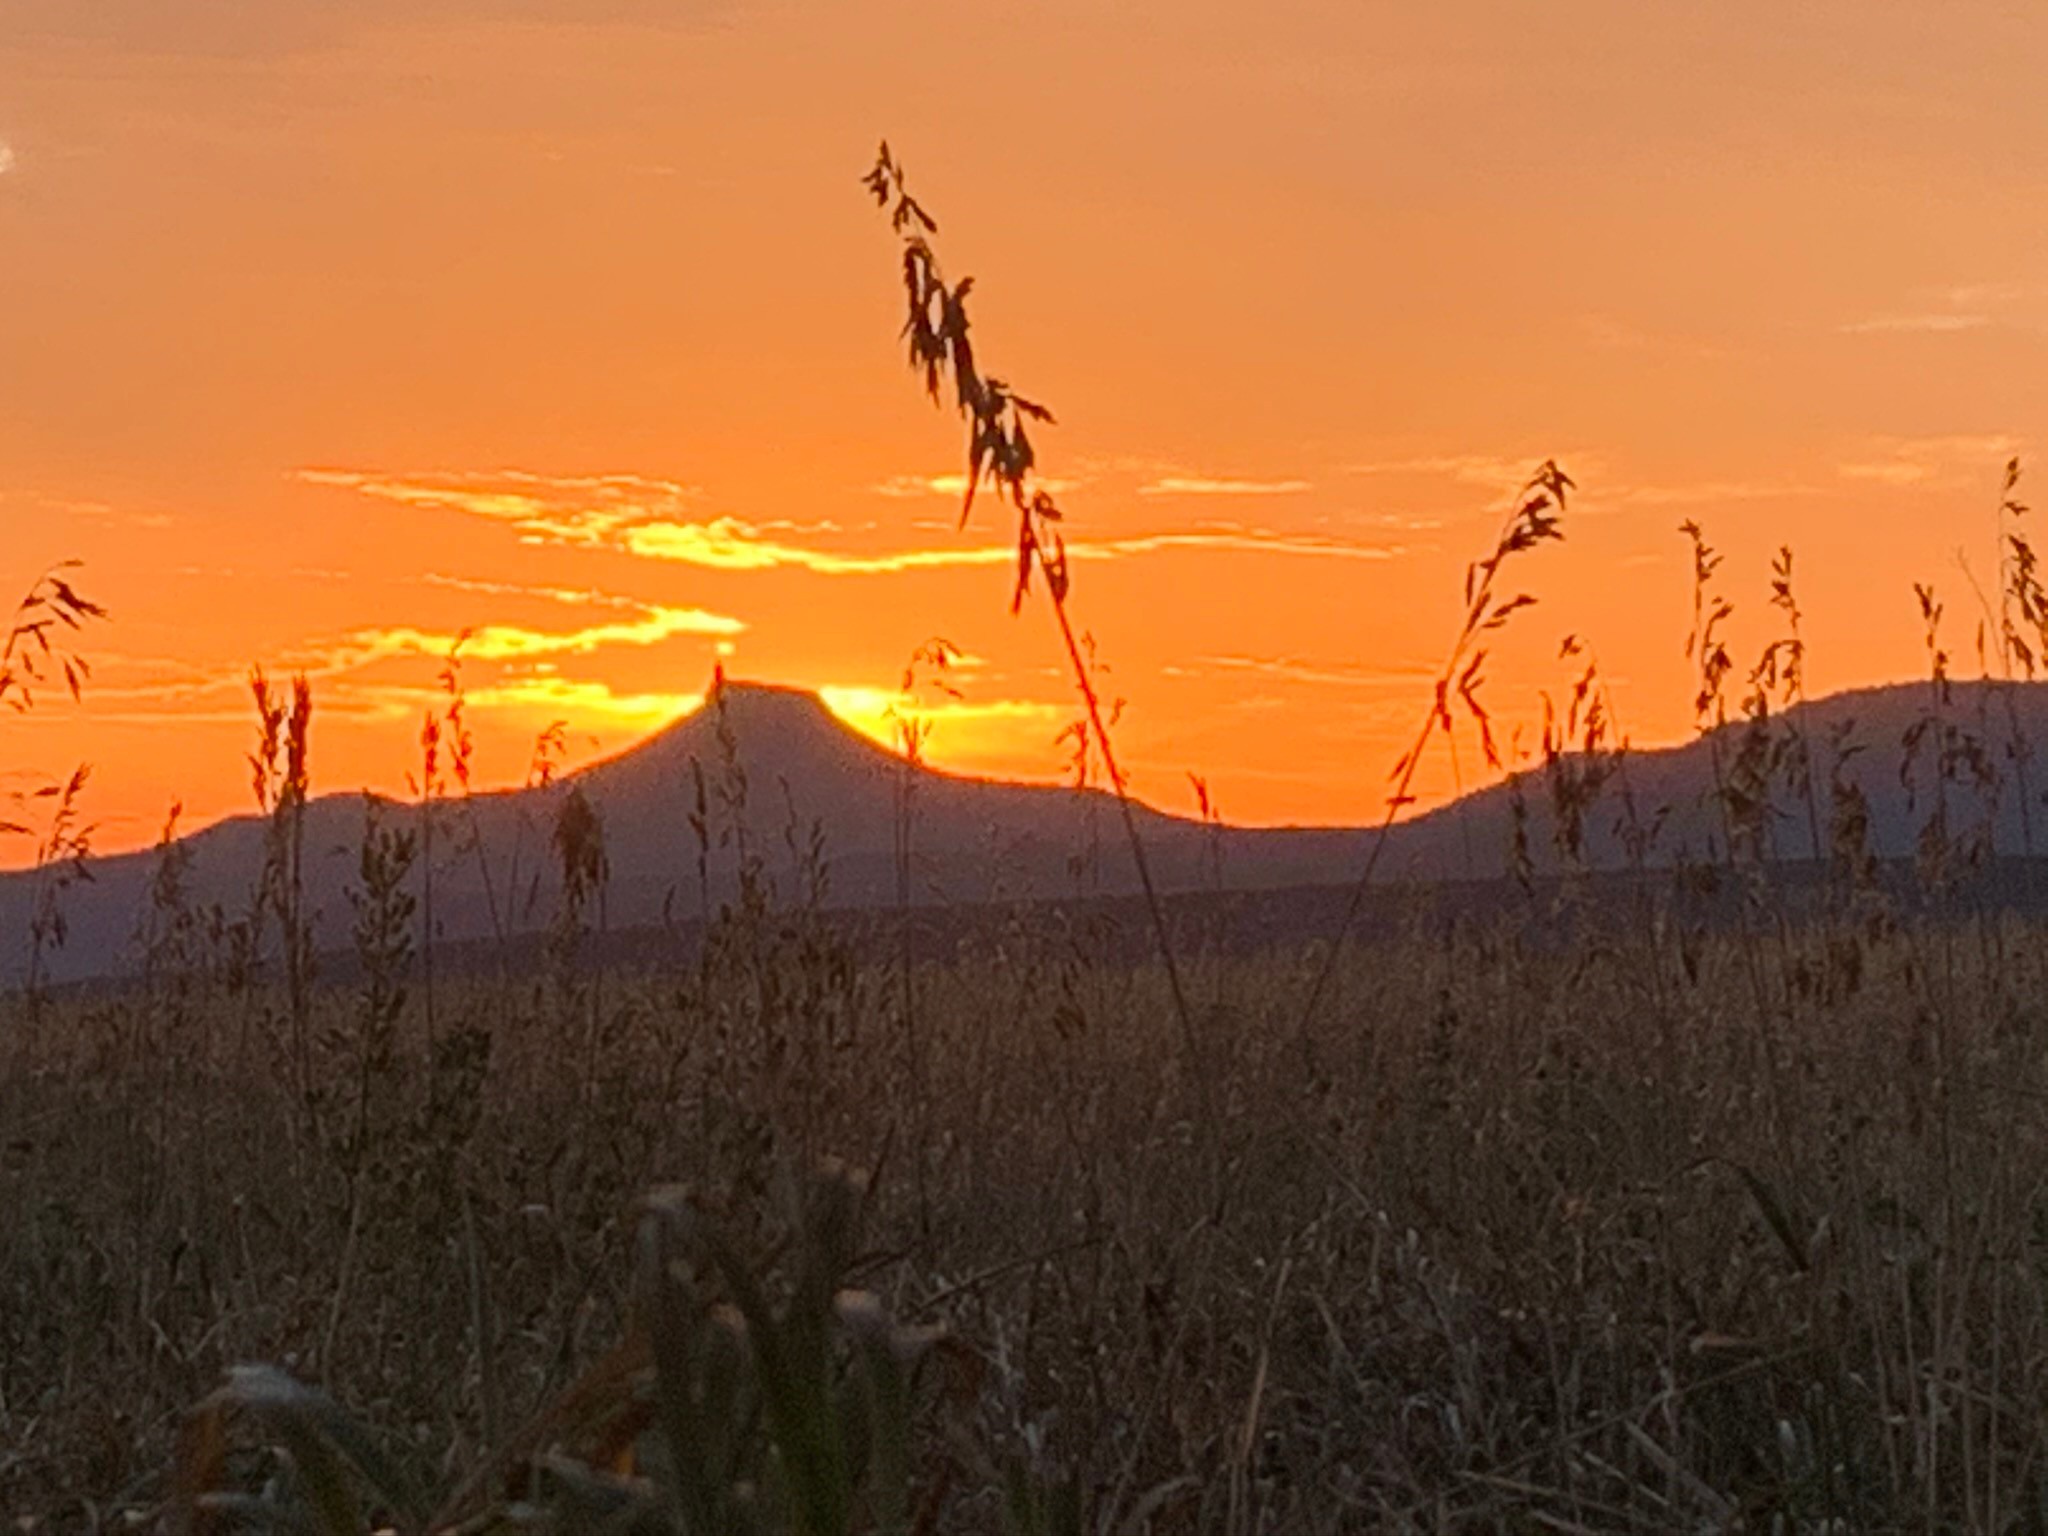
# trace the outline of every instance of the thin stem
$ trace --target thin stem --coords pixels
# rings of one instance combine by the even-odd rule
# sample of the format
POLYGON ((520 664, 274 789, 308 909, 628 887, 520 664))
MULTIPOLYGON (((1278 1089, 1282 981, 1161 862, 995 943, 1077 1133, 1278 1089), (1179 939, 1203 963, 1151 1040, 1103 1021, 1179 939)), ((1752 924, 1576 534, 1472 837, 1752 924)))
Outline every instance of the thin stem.
POLYGON ((1162 903, 1151 870, 1143 838, 1138 830, 1124 774, 1117 762, 1096 691, 1063 598, 1051 592, 1051 605, 1120 813, 1168 981, 1181 1035, 1206 1112, 1213 1117, 1215 1106, 1204 1055, 1186 993, 1162 903))
MULTIPOLYGON (((1297 1034, 1306 1050, 1308 1031, 1334 972, 1340 953, 1355 924, 1401 808, 1409 804, 1415 776, 1433 733, 1449 724, 1449 701, 1455 691, 1485 730, 1486 716, 1476 699, 1477 669, 1486 654, 1474 642, 1534 600, 1520 595, 1497 603, 1493 595, 1497 576, 1508 558, 1546 539, 1561 538, 1551 507, 1561 512, 1571 481, 1553 462, 1547 462, 1519 491, 1490 557, 1468 569, 1464 620, 1436 680, 1432 703, 1408 752, 1400 759, 1392 792, 1363 867, 1353 884, 1343 915, 1317 970, 1297 1022, 1297 1034)), ((1496 759, 1490 735, 1484 738, 1490 763, 1496 759)))

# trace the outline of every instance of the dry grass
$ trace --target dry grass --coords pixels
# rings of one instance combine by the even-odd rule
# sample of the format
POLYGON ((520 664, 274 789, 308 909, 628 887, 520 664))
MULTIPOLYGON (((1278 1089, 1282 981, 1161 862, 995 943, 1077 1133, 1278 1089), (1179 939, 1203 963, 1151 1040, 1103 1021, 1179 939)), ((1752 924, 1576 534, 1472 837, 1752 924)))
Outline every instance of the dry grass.
MULTIPOLYGON (((126 1508, 172 1518, 178 1426, 235 1362, 270 1360, 344 1404, 411 1486, 447 1494, 635 1326, 635 1235, 643 1192, 674 1183, 767 1272, 792 1261, 777 1186, 833 1152, 877 1173, 842 1273, 902 1324, 944 1324, 968 1368, 931 1367, 910 1416, 905 1476, 939 1529, 990 1529, 1011 1468, 1087 1530, 1598 1529, 2030 1529, 2043 1496, 2041 1402, 2048 1386, 2040 934, 1986 918, 1957 932, 1908 932, 1792 935, 1780 1005, 1758 1016, 1739 935, 1696 937, 1654 951, 1605 932, 1566 948, 1426 917, 1401 941, 1346 950, 1303 1066, 1295 1009, 1316 955, 1194 963, 1217 1059, 1220 1123, 1201 1127, 1162 974, 1105 963, 1052 915, 1021 913, 1009 929, 918 978, 922 1050, 910 1060, 893 972, 859 964, 800 916, 730 917, 694 966, 612 981, 597 1015, 585 979, 444 988, 433 1050, 417 1003, 392 1013, 389 976, 312 1000, 316 1103, 299 1100, 288 989, 237 990, 206 964, 155 993, 8 1021, 0 1282, 0 1503, 79 1530, 126 1508), (1186 1173, 1211 1134, 1226 1150, 1223 1204, 1186 1173)), ((278 1470, 259 1437, 217 1464, 224 1485, 255 1488, 278 1470)), ((587 1426, 555 1427, 533 1451, 587 1450, 587 1426)))

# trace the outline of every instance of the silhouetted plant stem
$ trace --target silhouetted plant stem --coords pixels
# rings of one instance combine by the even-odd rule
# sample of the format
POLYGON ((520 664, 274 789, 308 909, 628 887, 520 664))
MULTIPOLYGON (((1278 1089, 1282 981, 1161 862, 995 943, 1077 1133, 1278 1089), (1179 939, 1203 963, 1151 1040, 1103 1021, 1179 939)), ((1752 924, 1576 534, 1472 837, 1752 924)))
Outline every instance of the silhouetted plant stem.
MULTIPOLYGON (((1735 664, 1720 636, 1720 626, 1733 614, 1733 605, 1713 591, 1712 581, 1722 557, 1708 544, 1698 523, 1687 519, 1677 530, 1687 538, 1693 558, 1693 625, 1686 642, 1686 655, 1695 665, 1698 688, 1695 698, 1695 726, 1706 742, 1711 773, 1714 813, 1722 833, 1716 861, 1731 882, 1738 879, 1738 823, 1724 751, 1725 683, 1735 664)), ((1750 894, 1746 889, 1738 902, 1740 951, 1753 1002, 1759 1039, 1765 1039, 1771 1008, 1752 917, 1750 894)), ((1741 841, 1752 850, 1752 870, 1761 863, 1765 844, 1760 824, 1769 814, 1768 803, 1746 803, 1741 841)))
POLYGON ((418 796, 421 886, 419 955, 421 962, 423 1012, 428 1061, 431 1068, 438 1039, 435 966, 436 913, 435 896, 435 834, 437 803, 442 787, 440 772, 441 720, 431 708, 423 716, 419 740, 422 754, 418 796))
POLYGON ((1795 789, 1801 792, 1808 823, 1810 853, 1817 866, 1826 858, 1811 733, 1804 708, 1808 701, 1804 685, 1806 650, 1802 613, 1793 585, 1794 559, 1790 545, 1781 546, 1773 562, 1771 576, 1771 602, 1785 617, 1787 634, 1767 647, 1754 680, 1759 689, 1778 682, 1782 685, 1795 789))
MULTIPOLYGON (((264 859, 248 922, 248 961, 252 974, 260 949, 265 916, 275 916, 283 949, 289 1069, 296 1102, 295 1135, 301 1119, 318 1138, 318 1097, 311 1060, 310 997, 314 970, 310 924, 304 909, 303 864, 304 815, 309 796, 309 730, 312 707, 311 684, 302 673, 293 678, 288 700, 259 667, 251 669, 250 686, 259 724, 257 748, 249 757, 256 800, 267 821, 264 837, 264 859)), ((246 1005, 254 1007, 254 989, 247 994, 246 1005)))
POLYGON ((311 990, 314 966, 313 940, 305 908, 303 868, 306 811, 310 796, 309 735, 312 700, 310 683, 303 673, 292 679, 292 699, 286 726, 286 773, 280 814, 285 820, 288 860, 280 895, 280 916, 286 950, 287 991, 302 1107, 317 1142, 319 1131, 319 1107, 311 1056, 311 990))
POLYGON ((23 595, 0 637, 0 705, 21 714, 34 708, 35 690, 59 677, 75 702, 91 672, 90 664, 70 646, 70 639, 89 621, 105 621, 107 610, 78 592, 67 574, 77 568, 77 561, 64 561, 46 570, 23 595))
POLYGON ((912 1109, 916 1125, 912 1162, 920 1236, 929 1243, 932 1233, 928 1167, 932 1103, 929 1072, 920 1026, 912 904, 918 780, 931 725, 916 713, 916 696, 920 682, 927 682, 949 697, 959 698, 959 690, 946 680, 947 670, 962 653, 950 640, 936 636, 921 644, 911 655, 901 678, 902 707, 890 710, 901 752, 894 804, 894 846, 899 994, 907 1062, 915 1092, 912 1109))
POLYGON ((72 884, 92 879, 89 863, 91 838, 95 828, 80 819, 80 799, 90 771, 81 764, 61 786, 49 785, 35 793, 54 801, 48 830, 37 847, 31 905, 29 958, 24 985, 31 1023, 41 1023, 47 999, 48 978, 44 970, 49 955, 63 948, 68 938, 68 921, 63 908, 63 894, 72 884))
MULTIPOLYGON (((106 609, 77 592, 67 575, 79 562, 65 561, 48 569, 29 586, 0 635, 0 705, 19 714, 33 710, 36 689, 59 676, 75 703, 92 668, 72 647, 69 638, 89 621, 106 619, 106 609)), ((47 784, 24 798, 56 799, 56 811, 36 858, 36 889, 31 903, 30 952, 25 982, 32 1023, 41 1017, 45 979, 42 970, 45 955, 65 942, 66 926, 61 907, 61 893, 73 882, 92 878, 87 864, 92 827, 80 823, 78 800, 90 768, 81 763, 63 785, 47 784)), ((0 816, 0 834, 25 834, 31 829, 23 823, 0 816)))
POLYGON ((2015 694, 2013 663, 2019 660, 2029 681, 2034 679, 2043 650, 2048 650, 2048 597, 2038 579, 2038 559, 2023 523, 2030 508, 2017 497, 2021 473, 2019 458, 2008 459, 2001 481, 1997 513, 2000 563, 1999 647, 2002 683, 2000 688, 2007 715, 2009 760, 2013 763, 2017 787, 2027 888, 2031 895, 2034 885, 2033 799, 2029 770, 2034 745, 2022 727, 2015 694), (2021 620, 2035 636, 2031 645, 2021 632, 2021 620))
POLYGON ((447 654, 439 680, 448 702, 444 705, 444 733, 449 749, 449 765, 460 799, 463 820, 460 835, 465 838, 476 863, 486 905, 486 913, 498 947, 501 978, 504 970, 508 930, 499 902, 496 883, 475 806, 472 773, 474 742, 467 720, 467 699, 463 681, 461 650, 471 634, 466 630, 457 635, 447 654))
POLYGON ((1394 787, 1360 873, 1354 882, 1338 926, 1318 967, 1296 1024, 1303 1051, 1309 1051, 1309 1030, 1375 875, 1393 825, 1402 809, 1413 803, 1412 787, 1418 767, 1432 737, 1440 729, 1449 734, 1452 726, 1451 700, 1456 697, 1479 729, 1483 753, 1490 767, 1499 768, 1500 760, 1487 713, 1477 697, 1487 652, 1480 637, 1503 627, 1513 614, 1535 603, 1527 593, 1497 599, 1496 581, 1507 560, 1546 541, 1561 540, 1560 518, 1573 483, 1553 461, 1546 461, 1520 490, 1491 555, 1467 568, 1463 624, 1438 675, 1431 706, 1407 752, 1398 760, 1392 775, 1394 787))
POLYGON ((1163 907, 1130 803, 1125 778, 1116 762, 1100 702, 1067 609, 1070 574, 1060 527, 1063 517, 1050 492, 1035 483, 1036 456, 1027 423, 1053 423, 1052 412, 981 369, 971 343, 966 305, 973 278, 948 286, 927 237, 937 231, 936 223, 908 192, 903 169, 884 142, 864 183, 880 207, 891 207, 891 226, 902 239, 909 361, 936 403, 943 377, 952 379, 958 412, 968 420, 968 469, 962 507, 962 525, 971 513, 977 488, 985 481, 1008 498, 1017 514, 1017 573, 1010 605, 1019 611, 1035 572, 1040 572, 1119 807, 1168 983, 1182 1039, 1209 1124, 1214 1127, 1213 1093, 1163 907))
POLYGON ((1100 699, 1062 597, 1053 594, 1051 605, 1108 779, 1116 798, 1160 952, 1182 1037, 1206 1110, 1214 1110, 1202 1043, 1196 1030, 1163 906, 1151 869, 1143 838, 1138 831, 1125 776, 1115 757, 1100 699))

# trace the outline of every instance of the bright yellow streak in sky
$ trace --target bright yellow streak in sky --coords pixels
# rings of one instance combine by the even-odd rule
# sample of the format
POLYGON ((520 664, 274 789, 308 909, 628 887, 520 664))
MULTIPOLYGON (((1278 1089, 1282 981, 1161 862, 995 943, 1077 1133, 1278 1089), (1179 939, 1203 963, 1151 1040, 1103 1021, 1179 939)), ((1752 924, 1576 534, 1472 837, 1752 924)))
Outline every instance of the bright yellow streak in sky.
POLYGON ((2048 12, 2030 3, 1380 3, 959 5, 718 0, 103 1, 14 0, 0 39, 0 576, 21 587, 50 559, 83 556, 88 591, 114 609, 86 704, 8 724, 7 769, 58 772, 89 758, 104 847, 145 840, 174 796, 199 820, 241 807, 248 664, 314 672, 320 785, 400 787, 446 640, 466 629, 481 776, 516 782, 535 730, 565 717, 580 757, 626 744, 699 693, 720 656, 734 674, 818 686, 871 735, 910 650, 939 633, 981 658, 930 750, 940 764, 1050 779, 1072 701, 1043 612, 1009 617, 1007 531, 993 505, 957 531, 959 438, 900 365, 894 244, 857 182, 882 133, 903 153, 954 275, 973 274, 983 356, 1061 416, 1039 445, 1073 523, 1077 613, 1099 642, 1140 794, 1185 810, 1194 769, 1237 820, 1369 819, 1455 620, 1460 579, 1520 476, 1555 455, 1583 486, 1566 542, 1526 569, 1543 602, 1504 641, 1487 694, 1504 721, 1535 721, 1567 631, 1597 647, 1638 740, 1686 733, 1687 517, 1721 545, 1745 654, 1770 635, 1765 567, 1779 542, 1796 547, 1816 691, 1915 673, 1913 580, 1944 590, 1957 654, 1974 655, 1969 580, 1992 581, 1998 470, 2038 441, 2048 396, 2048 12))

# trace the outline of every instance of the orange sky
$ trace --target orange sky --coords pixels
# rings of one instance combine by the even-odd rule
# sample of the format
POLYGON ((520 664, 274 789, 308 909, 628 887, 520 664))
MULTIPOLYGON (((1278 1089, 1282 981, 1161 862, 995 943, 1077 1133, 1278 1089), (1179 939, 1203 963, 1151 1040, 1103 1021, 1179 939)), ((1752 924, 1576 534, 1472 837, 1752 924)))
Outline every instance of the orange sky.
POLYGON ((401 786, 446 636, 479 626, 468 669, 483 777, 516 781, 536 729, 566 717, 583 758, 655 727, 701 689, 721 644, 735 673, 825 687, 872 722, 910 649, 937 632, 971 652, 966 711, 940 723, 931 755, 956 767, 1047 777, 1072 700, 1044 611, 1009 617, 999 520, 954 531, 957 422, 932 410, 900 363, 894 242, 857 183, 885 133, 940 222, 948 270, 978 277, 977 337, 994 368, 1060 412, 1042 452, 1082 545, 1074 602, 1130 704, 1121 736, 1141 795, 1184 809, 1195 769, 1234 820, 1370 818, 1509 486, 1549 454, 1581 482, 1567 542, 1527 567, 1542 602, 1506 642, 1488 695, 1501 716, 1531 721, 1566 631, 1597 645, 1637 740, 1686 732, 1687 516, 1723 547, 1742 649, 1764 638, 1767 553, 1796 546, 1817 690, 1911 674, 1921 665, 1910 582, 1937 582, 1970 650, 1959 548, 1989 580, 1999 467, 2039 438, 2048 397, 2048 10, 2030 3, 1291 3, 794 4, 794 0, 97 0, 9 0, 0 41, 0 574, 15 588, 69 555, 116 621, 90 638, 99 669, 86 701, 6 725, 11 773, 91 762, 104 848, 148 838, 175 796, 197 821, 243 805, 247 665, 315 672, 319 787, 401 786))

